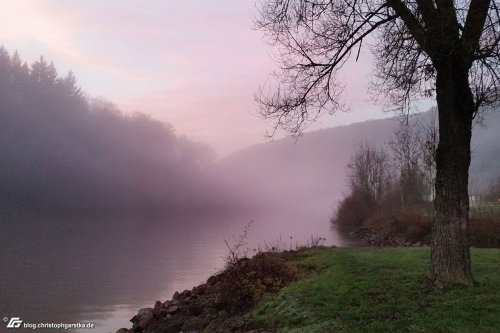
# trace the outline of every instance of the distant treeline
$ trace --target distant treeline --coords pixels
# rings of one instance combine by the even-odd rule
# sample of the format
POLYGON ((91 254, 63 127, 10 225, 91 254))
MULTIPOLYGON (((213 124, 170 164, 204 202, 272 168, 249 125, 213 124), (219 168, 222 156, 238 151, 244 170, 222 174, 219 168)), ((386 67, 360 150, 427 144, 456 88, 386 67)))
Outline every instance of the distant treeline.
POLYGON ((194 201, 202 200, 199 192, 203 182, 203 169, 213 156, 213 152, 207 147, 176 135, 171 126, 152 119, 144 114, 123 115, 112 104, 102 100, 91 100, 85 97, 74 75, 70 72, 64 76, 59 76, 53 63, 48 63, 43 57, 29 65, 21 60, 17 52, 11 55, 1 46, 0 51, 0 208, 3 213, 15 211, 42 213, 110 212, 138 210, 171 210, 193 205, 194 201))

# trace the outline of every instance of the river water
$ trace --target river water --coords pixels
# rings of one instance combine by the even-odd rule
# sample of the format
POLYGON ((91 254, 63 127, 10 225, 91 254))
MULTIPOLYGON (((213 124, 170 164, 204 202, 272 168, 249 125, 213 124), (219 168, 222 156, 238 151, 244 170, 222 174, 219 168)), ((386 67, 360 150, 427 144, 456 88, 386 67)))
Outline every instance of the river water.
MULTIPOLYGON (((156 300, 166 301, 177 290, 191 289, 195 285, 201 283, 223 266, 223 256, 228 253, 224 240, 232 244, 243 232, 245 225, 252 221, 248 231, 247 244, 250 253, 259 246, 272 246, 280 242, 280 247, 285 249, 309 242, 312 236, 326 238, 325 245, 340 245, 340 240, 330 228, 329 219, 331 208, 321 204, 312 205, 298 204, 291 206, 285 205, 262 211, 228 213, 223 211, 207 213, 191 213, 150 217, 140 215, 123 218, 57 218, 3 217, 1 222, 0 245, 0 263, 2 270, 0 277, 0 318, 18 317, 26 323, 53 322, 58 323, 91 322, 97 325, 93 332, 115 332, 119 327, 131 327, 129 320, 141 307, 152 307, 156 300)), ((6 323, 0 321, 0 332, 5 328, 6 323)), ((31 331, 19 329, 15 332, 31 331)))

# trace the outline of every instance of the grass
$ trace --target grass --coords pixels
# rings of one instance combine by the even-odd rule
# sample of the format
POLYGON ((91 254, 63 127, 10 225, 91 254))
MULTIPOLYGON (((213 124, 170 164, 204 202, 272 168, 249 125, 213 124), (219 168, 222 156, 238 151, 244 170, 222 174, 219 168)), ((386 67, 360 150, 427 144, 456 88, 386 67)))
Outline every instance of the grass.
POLYGON ((483 216, 490 217, 500 217, 500 203, 490 202, 481 202, 476 204, 472 204, 470 207, 470 216, 485 217, 483 216))
POLYGON ((468 333, 485 332, 500 332, 500 249, 472 249, 473 270, 476 284, 469 288, 456 286, 440 290, 434 290, 428 287, 426 276, 430 253, 428 248, 317 248, 298 253, 290 262, 300 268, 304 275, 300 280, 286 287, 276 294, 265 297, 258 305, 252 317, 259 327, 272 327, 278 332, 308 333, 323 332, 415 332, 421 333, 448 332, 468 333))

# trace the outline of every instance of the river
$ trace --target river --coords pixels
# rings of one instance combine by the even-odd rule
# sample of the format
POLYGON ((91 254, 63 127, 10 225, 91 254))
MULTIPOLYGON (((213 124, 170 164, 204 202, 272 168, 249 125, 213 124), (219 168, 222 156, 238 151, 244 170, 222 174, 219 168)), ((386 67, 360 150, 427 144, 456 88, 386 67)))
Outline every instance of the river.
MULTIPOLYGON (((140 215, 117 218, 77 218, 3 217, 1 222, 0 245, 0 263, 2 270, 0 277, 0 318, 19 317, 24 323, 53 322, 57 323, 90 322, 96 324, 95 332, 115 332, 119 327, 131 327, 129 320, 141 307, 153 307, 155 300, 169 300, 175 291, 189 289, 205 280, 224 266, 223 256, 228 253, 224 240, 231 244, 242 234, 245 226, 251 221, 245 247, 251 253, 260 246, 280 244, 280 248, 287 249, 298 244, 306 244, 312 237, 325 237, 324 245, 340 245, 340 240, 330 228, 329 217, 331 207, 319 204, 313 205, 298 204, 260 211, 229 213, 223 211, 207 213, 191 213, 150 217, 140 215)), ((17 332, 33 330, 22 329, 17 332)))

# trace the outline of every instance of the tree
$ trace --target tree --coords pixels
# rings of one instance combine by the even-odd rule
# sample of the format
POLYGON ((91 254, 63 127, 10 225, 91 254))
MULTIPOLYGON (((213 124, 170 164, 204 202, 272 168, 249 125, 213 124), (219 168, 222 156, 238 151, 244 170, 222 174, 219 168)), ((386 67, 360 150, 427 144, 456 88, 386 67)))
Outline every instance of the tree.
POLYGON ((53 63, 48 64, 42 55, 39 60, 34 62, 31 66, 30 77, 36 82, 43 86, 51 86, 55 84, 57 80, 57 71, 53 63))
POLYGON ((366 201, 373 203, 380 201, 385 195, 390 187, 392 178, 389 157, 383 149, 379 149, 368 143, 362 143, 357 148, 348 165, 348 180, 351 192, 362 197, 366 201))
POLYGON ((393 176, 390 163, 390 158, 384 149, 375 146, 367 142, 361 142, 356 148, 347 166, 347 179, 350 190, 350 194, 348 195, 340 202, 336 212, 331 221, 342 235, 348 235, 362 227, 364 222, 373 215, 382 201, 386 199, 391 187, 391 180, 393 176))
POLYGON ((396 169, 399 174, 399 179, 398 186, 400 195, 401 205, 403 206, 415 204, 419 204, 425 201, 427 196, 425 182, 425 176, 422 170, 422 166, 424 163, 424 155, 425 151, 422 151, 421 140, 421 133, 420 128, 416 124, 410 123, 409 117, 402 117, 400 125, 396 130, 393 137, 389 142, 389 146, 391 150, 396 169))
POLYGON ((62 88, 61 90, 65 92, 69 97, 77 97, 82 98, 83 96, 83 92, 81 88, 77 85, 77 80, 72 71, 69 71, 65 77, 63 78, 59 78, 58 77, 57 82, 62 88))
POLYGON ((398 109, 408 111, 414 97, 436 97, 439 115, 439 142, 436 154, 435 210, 431 256, 431 277, 436 283, 453 282, 468 284, 472 282, 468 236, 468 172, 471 156, 470 142, 472 122, 481 106, 498 104, 500 99, 500 2, 496 0, 353 0, 262 0, 256 24, 279 50, 282 71, 276 75, 280 83, 268 93, 262 91, 258 98, 263 116, 277 120, 276 125, 297 134, 305 123, 323 111, 333 112, 341 107, 340 94, 342 86, 336 79, 336 75, 351 55, 359 56, 361 48, 370 43, 376 59, 376 85, 398 109))

